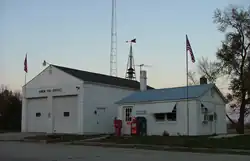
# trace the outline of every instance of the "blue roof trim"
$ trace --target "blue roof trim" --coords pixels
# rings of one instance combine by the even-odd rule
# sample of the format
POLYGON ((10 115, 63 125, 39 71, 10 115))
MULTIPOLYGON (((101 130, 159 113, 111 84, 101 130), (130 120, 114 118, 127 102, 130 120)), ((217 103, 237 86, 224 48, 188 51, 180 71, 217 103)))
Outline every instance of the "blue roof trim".
MULTIPOLYGON (((160 89, 156 89, 148 90, 141 92, 136 92, 128 96, 117 102, 115 103, 118 104, 130 103, 147 102, 155 101, 172 100, 176 100, 185 99, 187 98, 186 93, 187 95, 187 88, 185 85, 184 87, 166 88, 160 89)), ((200 97, 210 89, 214 87, 217 87, 213 84, 202 84, 204 85, 199 85, 189 86, 188 89, 188 98, 191 99, 197 98, 200 97)))

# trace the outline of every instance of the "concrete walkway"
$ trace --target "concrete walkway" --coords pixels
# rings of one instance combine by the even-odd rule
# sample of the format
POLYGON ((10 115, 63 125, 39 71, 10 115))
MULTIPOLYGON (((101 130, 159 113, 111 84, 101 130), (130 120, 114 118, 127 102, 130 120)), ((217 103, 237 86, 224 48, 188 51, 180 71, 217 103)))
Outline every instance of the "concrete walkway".
POLYGON ((245 134, 223 134, 225 135, 220 135, 209 137, 212 138, 228 138, 238 136, 243 135, 245 134))

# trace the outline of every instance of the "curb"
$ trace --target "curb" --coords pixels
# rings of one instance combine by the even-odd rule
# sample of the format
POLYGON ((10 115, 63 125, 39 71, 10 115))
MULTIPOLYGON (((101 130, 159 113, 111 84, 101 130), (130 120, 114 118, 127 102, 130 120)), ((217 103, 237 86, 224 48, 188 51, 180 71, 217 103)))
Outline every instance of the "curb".
POLYGON ((4 140, 0 140, 0 142, 19 142, 24 140, 13 140, 15 139, 11 140, 7 140, 3 139, 4 140))
POLYGON ((72 142, 66 145, 76 145, 91 146, 110 147, 121 148, 140 149, 151 150, 170 151, 183 152, 187 152, 206 153, 214 153, 229 154, 248 155, 250 155, 250 150, 234 149, 227 149, 209 148, 200 148, 182 147, 172 147, 168 146, 152 145, 131 144, 119 144, 109 143, 91 142, 72 142))
POLYGON ((62 143, 57 141, 59 140, 39 140, 25 139, 21 139, 19 140, 0 140, 0 142, 21 142, 36 143, 42 143, 46 144, 51 143, 62 143))

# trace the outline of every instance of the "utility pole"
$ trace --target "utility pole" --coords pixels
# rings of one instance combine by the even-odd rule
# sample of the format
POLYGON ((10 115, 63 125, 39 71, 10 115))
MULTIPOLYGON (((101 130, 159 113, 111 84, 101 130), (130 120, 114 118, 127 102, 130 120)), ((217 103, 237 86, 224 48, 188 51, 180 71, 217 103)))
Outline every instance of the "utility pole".
POLYGON ((117 29, 116 14, 116 0, 112 0, 112 11, 111 28, 111 39, 110 56, 110 75, 113 76, 117 77, 117 31, 116 27, 117 29))

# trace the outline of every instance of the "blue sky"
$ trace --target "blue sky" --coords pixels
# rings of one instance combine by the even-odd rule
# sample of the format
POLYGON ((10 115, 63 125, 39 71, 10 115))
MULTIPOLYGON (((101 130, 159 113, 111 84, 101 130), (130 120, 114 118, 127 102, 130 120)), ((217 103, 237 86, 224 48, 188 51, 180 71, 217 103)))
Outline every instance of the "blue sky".
MULTIPOLYGON (((31 79, 39 73, 43 68, 42 63, 46 59, 49 63, 100 73, 109 74, 110 35, 111 13, 111 0, 0 0, 0 7, 0 73, 1 77, 0 84, 4 84, 13 89, 20 89, 24 82, 24 78, 23 63, 26 51, 28 54, 28 69, 27 80, 31 79)), ((230 4, 246 5, 248 0, 211 0, 207 1, 197 0, 177 0, 173 1, 167 0, 117 0, 117 21, 118 43, 118 75, 124 78, 126 68, 129 46, 124 41, 137 37, 137 44, 134 45, 135 64, 139 64, 143 63, 153 66, 147 69, 148 73, 148 84, 157 88, 185 85, 185 34, 188 34, 196 59, 204 56, 210 59, 215 59, 215 52, 220 45, 223 35, 217 31, 216 25, 212 21, 213 11, 217 8, 223 8, 230 4)), ((189 67, 195 71, 195 65, 190 62, 189 67)))

